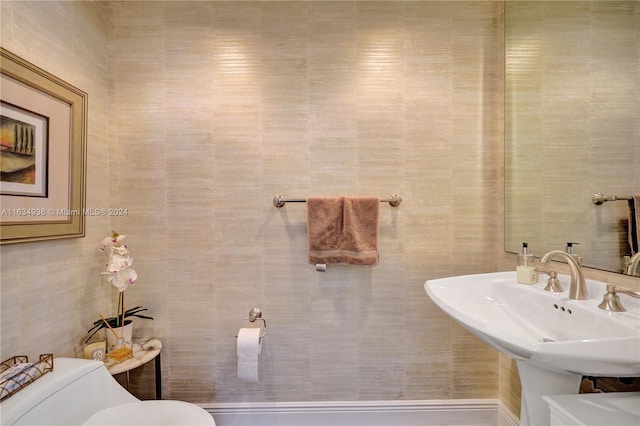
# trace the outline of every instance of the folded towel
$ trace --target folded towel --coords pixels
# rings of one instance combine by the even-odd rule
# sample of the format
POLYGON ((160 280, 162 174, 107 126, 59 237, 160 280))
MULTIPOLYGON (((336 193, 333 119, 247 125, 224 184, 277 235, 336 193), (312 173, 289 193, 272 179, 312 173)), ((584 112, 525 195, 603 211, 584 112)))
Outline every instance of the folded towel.
POLYGON ((20 363, 14 365, 6 375, 3 375, 3 379, 0 383, 1 397, 4 398, 24 385, 38 377, 39 371, 37 367, 32 363, 20 363))
POLYGON ((640 235, 640 195, 633 195, 629 201, 629 242, 632 254, 639 253, 640 235))
POLYGON ((26 362, 28 363, 17 363, 12 366, 4 371, 0 375, 0 381, 3 382, 8 379, 18 375, 31 368, 35 364, 26 362))
POLYGON ((375 265, 378 263, 378 225, 379 199, 371 197, 313 197, 307 199, 309 264, 375 265))

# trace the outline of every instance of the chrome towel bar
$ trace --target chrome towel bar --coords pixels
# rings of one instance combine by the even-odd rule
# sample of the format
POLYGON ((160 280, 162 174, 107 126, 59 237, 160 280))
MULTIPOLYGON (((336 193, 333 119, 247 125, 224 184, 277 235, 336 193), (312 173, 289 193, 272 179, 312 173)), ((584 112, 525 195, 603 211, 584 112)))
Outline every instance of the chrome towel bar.
POLYGON ((615 201, 630 200, 634 197, 628 196, 606 195, 605 195, 601 193, 595 193, 592 197, 592 203, 598 205, 600 205, 608 201, 615 201))
MULTIPOLYGON (((290 198, 292 199, 287 198, 283 195, 276 195, 273 199, 273 205, 278 208, 282 207, 287 203, 305 203, 307 200, 303 198, 290 198)), ((380 199, 380 202, 385 202, 389 203, 392 207, 396 207, 400 205, 403 199, 398 195, 394 194, 385 199, 380 199)))

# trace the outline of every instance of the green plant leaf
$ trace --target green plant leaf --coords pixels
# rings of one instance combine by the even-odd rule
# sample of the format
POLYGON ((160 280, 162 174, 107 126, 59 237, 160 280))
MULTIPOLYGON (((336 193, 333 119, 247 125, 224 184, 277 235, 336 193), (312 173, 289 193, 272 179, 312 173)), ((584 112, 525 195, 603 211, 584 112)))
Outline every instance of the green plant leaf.
MULTIPOLYGON (((136 306, 125 311, 124 316, 125 321, 129 317, 137 317, 142 319, 146 319, 155 320, 151 316, 139 314, 141 312, 149 310, 140 306, 136 306)), ((102 319, 97 319, 99 320, 94 321, 91 328, 86 332, 91 335, 85 340, 85 344, 100 330, 107 327, 105 323, 102 319)), ((109 324, 112 328, 120 327, 120 320, 122 320, 122 314, 113 317, 105 318, 105 319, 109 324)))

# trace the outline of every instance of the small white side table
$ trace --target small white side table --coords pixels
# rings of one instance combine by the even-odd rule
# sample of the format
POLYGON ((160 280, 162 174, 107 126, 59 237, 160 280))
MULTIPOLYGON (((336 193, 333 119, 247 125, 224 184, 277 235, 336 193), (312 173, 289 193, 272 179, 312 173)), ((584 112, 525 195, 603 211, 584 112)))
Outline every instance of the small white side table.
POLYGON ((120 363, 114 363, 107 358, 105 365, 111 375, 126 373, 126 387, 128 390, 129 382, 129 372, 153 360, 155 361, 155 388, 156 400, 162 399, 161 361, 161 355, 162 344, 159 339, 151 338, 133 338, 133 357, 120 363))

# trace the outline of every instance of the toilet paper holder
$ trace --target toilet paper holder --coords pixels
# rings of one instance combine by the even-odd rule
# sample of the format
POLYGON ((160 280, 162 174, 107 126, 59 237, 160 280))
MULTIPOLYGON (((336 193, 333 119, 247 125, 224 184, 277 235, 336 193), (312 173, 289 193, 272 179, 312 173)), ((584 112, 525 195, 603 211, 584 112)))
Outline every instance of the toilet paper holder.
MULTIPOLYGON (((262 313, 259 308, 255 307, 249 311, 249 318, 244 320, 253 323, 257 321, 262 321, 262 326, 258 327, 262 329, 259 337, 260 344, 266 333, 266 329, 267 327, 266 320, 262 318, 262 313)), ((238 338, 237 334, 235 337, 238 338)))

